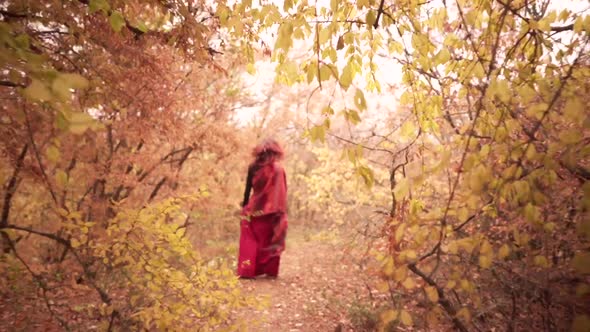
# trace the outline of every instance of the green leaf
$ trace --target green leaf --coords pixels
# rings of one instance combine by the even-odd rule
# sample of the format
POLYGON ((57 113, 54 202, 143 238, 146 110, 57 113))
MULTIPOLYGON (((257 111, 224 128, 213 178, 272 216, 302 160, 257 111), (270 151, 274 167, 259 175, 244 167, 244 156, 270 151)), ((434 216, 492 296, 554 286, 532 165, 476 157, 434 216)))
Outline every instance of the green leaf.
POLYGON ((450 60, 451 56, 450 52, 449 51, 446 47, 443 47, 437 54, 434 59, 435 64, 444 64, 450 60))
POLYGON ((56 183, 59 188, 64 188, 67 186, 68 178, 67 174, 62 170, 60 169, 56 171, 55 177, 56 183))
POLYGON ((332 75, 332 71, 328 65, 322 65, 320 68, 320 81, 325 81, 329 79, 332 75))
POLYGON ((53 163, 57 163, 55 162, 59 161, 60 156, 60 152, 58 148, 54 145, 51 145, 47 148, 46 152, 47 158, 53 163))
POLYGON ((333 115, 334 113, 334 109, 329 105, 327 106, 322 110, 322 114, 325 115, 333 115))
POLYGON ((326 128, 324 125, 319 125, 312 127, 310 130, 310 137, 312 141, 313 142, 318 141, 325 142, 326 128))
POLYGON ((373 171, 369 167, 363 166, 362 165, 358 167, 357 172, 360 174, 364 181, 365 185, 369 188, 373 187, 374 181, 374 175, 373 171))
POLYGON ((113 30, 119 33, 126 24, 125 18, 123 16, 119 11, 113 11, 110 16, 109 19, 110 24, 113 30))
POLYGON ((36 79, 32 79, 31 84, 23 90, 24 96, 31 100, 36 101, 49 101, 52 99, 52 95, 50 91, 46 85, 42 82, 36 79))
POLYGON ((344 67, 341 75, 339 81, 340 86, 346 90, 349 88, 352 83, 353 77, 352 68, 349 63, 344 67))
POLYGON ((539 255, 538 255, 534 257, 534 261, 535 265, 545 268, 551 267, 550 266, 550 264, 548 260, 545 256, 539 255))
POLYGON ((357 111, 353 110, 345 110, 343 113, 346 120, 352 124, 355 125, 361 122, 361 119, 357 111))
POLYGON ((256 69, 254 65, 255 64, 249 63, 248 63, 246 67, 246 71, 251 75, 255 75, 256 73, 256 69))
POLYGON ((90 13, 94 13, 98 11, 103 11, 104 14, 107 14, 110 9, 110 4, 105 0, 90 0, 89 5, 89 7, 90 13))
POLYGON ((68 128, 71 133, 78 134, 83 134, 84 132, 95 124, 96 120, 88 114, 84 112, 75 112, 71 114, 69 120, 69 126, 68 128))
POLYGON ((141 32, 145 33, 149 31, 149 27, 147 26, 145 22, 138 22, 135 26, 135 28, 139 29, 141 32))
POLYGON ((317 63, 315 62, 311 62, 307 67, 306 65, 305 72, 306 70, 307 83, 311 83, 313 80, 317 75, 317 63))
POLYGON ((319 33, 319 43, 322 44, 326 43, 331 38, 332 34, 330 30, 325 28, 323 29, 321 29, 319 33))
POLYGON ((365 20, 366 23, 369 28, 374 25, 374 24, 376 20, 376 14, 374 10, 369 10, 366 15, 365 20))
POLYGON ((86 89, 88 86, 88 80, 82 76, 78 74, 72 73, 64 73, 59 75, 59 79, 63 80, 70 87, 74 89, 86 89))
POLYGON ((20 34, 14 39, 17 46, 22 49, 29 49, 30 45, 30 39, 28 35, 26 34, 20 34))
POLYGON ((357 89, 355 94, 354 101, 356 107, 361 111, 366 110, 367 106, 363 91, 361 89, 357 89))

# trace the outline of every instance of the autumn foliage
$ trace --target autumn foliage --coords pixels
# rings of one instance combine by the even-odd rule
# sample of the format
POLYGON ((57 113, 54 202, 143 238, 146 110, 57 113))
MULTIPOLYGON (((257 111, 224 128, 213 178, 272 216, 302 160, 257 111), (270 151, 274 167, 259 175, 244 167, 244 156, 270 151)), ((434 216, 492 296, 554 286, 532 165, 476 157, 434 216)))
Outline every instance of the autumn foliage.
POLYGON ((103 329, 193 330, 237 327, 234 310, 254 304, 242 295, 230 260, 205 254, 212 241, 237 232, 234 214, 252 140, 291 127, 287 140, 291 223, 323 228, 351 240, 356 251, 373 281, 368 307, 377 320, 359 328, 389 330, 408 325, 417 330, 588 330, 590 325, 590 148, 590 45, 590 15, 550 0, 338 1, 231 2, 82 0, 65 2, 47 1, 6 1, 0 5, 0 92, 3 102, 0 118, 0 181, 2 188, 0 291, 2 312, 10 312, 14 326, 33 329, 44 325, 77 330, 99 325, 103 329), (287 89, 308 88, 307 93, 287 96, 280 110, 267 110, 261 122, 241 131, 232 120, 233 112, 249 100, 240 77, 243 70, 255 74, 257 62, 269 59, 276 67, 276 83, 287 89), (24 308, 45 312, 51 322, 24 321, 24 308), (376 107, 375 99, 393 95, 399 104, 376 107), (400 78, 393 84, 381 68, 399 68, 400 78))

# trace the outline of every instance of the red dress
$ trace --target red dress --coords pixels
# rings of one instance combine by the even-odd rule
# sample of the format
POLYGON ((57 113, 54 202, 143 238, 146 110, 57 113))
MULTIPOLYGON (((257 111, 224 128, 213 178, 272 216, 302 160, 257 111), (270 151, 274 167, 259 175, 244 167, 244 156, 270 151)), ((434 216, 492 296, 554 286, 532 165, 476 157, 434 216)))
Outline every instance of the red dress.
POLYGON ((251 166, 248 180, 253 190, 252 196, 248 201, 249 188, 246 189, 246 203, 242 211, 240 243, 237 272, 240 277, 253 277, 264 274, 277 277, 280 263, 280 256, 285 247, 285 241, 287 226, 287 187, 285 170, 276 162, 272 161, 264 164, 251 166))

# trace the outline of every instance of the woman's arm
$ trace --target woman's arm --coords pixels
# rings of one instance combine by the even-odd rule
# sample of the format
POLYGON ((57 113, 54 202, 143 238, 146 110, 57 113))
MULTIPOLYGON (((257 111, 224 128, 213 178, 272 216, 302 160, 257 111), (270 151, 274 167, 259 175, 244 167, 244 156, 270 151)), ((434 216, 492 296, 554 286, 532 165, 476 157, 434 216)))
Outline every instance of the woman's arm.
POLYGON ((252 166, 248 167, 248 172, 247 176, 245 189, 243 203, 242 202, 242 207, 246 206, 248 204, 251 190, 252 186, 252 181, 254 170, 252 166))

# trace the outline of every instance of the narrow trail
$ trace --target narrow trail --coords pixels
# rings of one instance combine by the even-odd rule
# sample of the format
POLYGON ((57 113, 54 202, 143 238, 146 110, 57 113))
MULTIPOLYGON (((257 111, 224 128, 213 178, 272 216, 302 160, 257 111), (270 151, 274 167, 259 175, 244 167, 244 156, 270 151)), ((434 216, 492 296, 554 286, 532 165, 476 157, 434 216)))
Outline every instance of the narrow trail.
POLYGON ((348 321, 350 306, 360 297, 366 297, 369 292, 364 280, 365 276, 351 260, 347 260, 341 244, 329 241, 306 238, 300 229, 289 233, 287 241, 287 248, 282 256, 279 276, 276 280, 263 277, 252 280, 240 280, 244 293, 263 301, 268 301, 269 305, 261 310, 246 307, 238 315, 254 322, 248 326, 248 331, 285 331, 289 332, 349 330, 350 322, 348 321))

